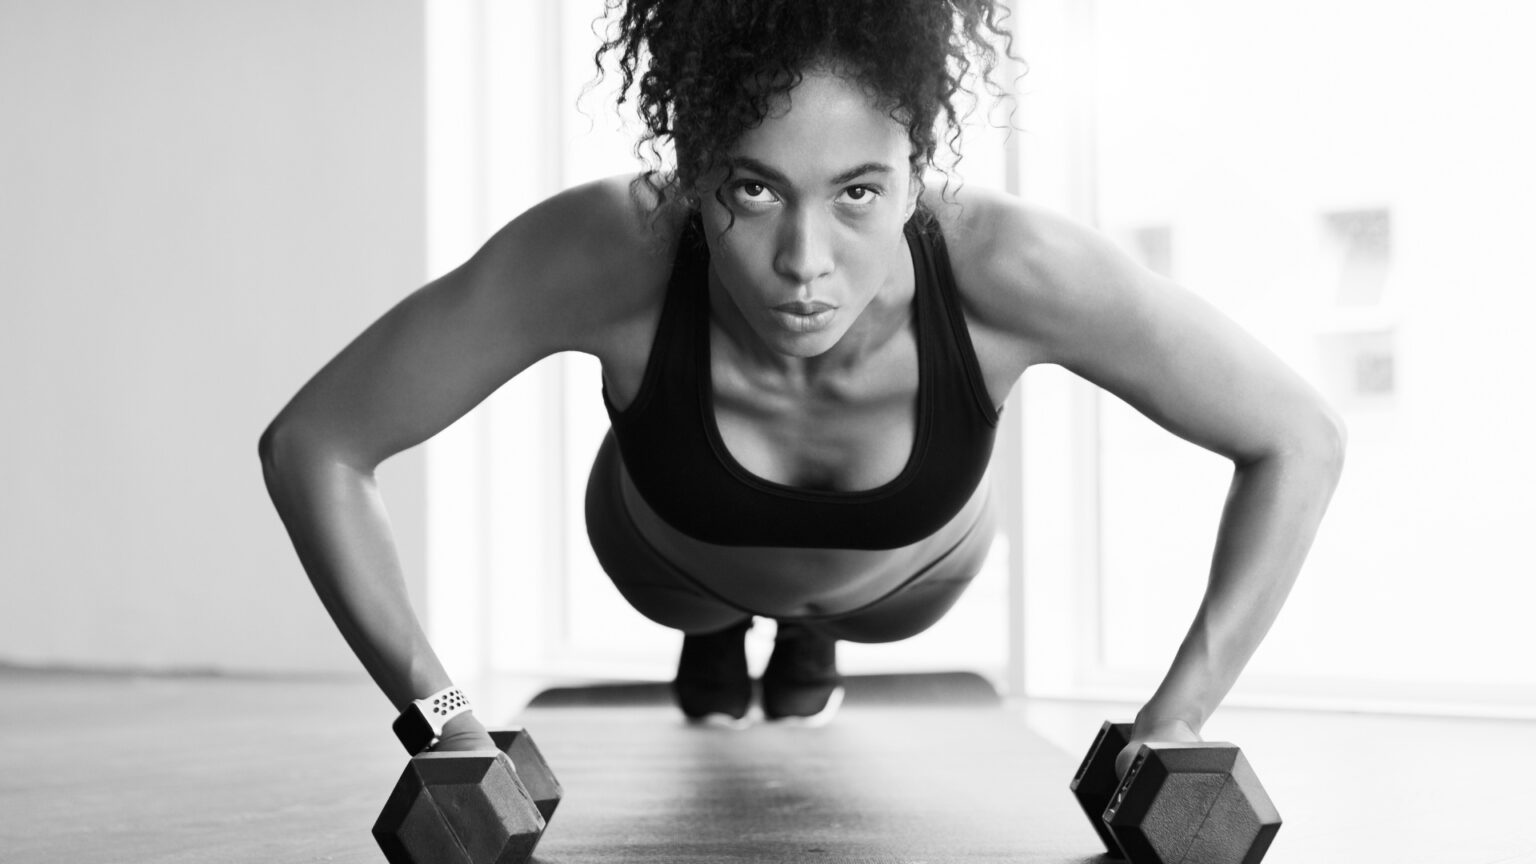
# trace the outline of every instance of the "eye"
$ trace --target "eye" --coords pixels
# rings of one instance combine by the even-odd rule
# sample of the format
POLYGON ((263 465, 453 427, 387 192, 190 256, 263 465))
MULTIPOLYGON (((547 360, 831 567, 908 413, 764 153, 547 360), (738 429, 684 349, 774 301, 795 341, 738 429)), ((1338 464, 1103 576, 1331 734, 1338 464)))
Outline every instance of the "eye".
POLYGON ((776 198, 772 191, 764 184, 758 181, 746 180, 734 185, 735 196, 742 202, 752 204, 765 204, 773 202, 776 198))
POLYGON ((878 190, 870 186, 859 185, 849 187, 843 190, 843 195, 852 203, 867 206, 875 201, 880 194, 878 190))

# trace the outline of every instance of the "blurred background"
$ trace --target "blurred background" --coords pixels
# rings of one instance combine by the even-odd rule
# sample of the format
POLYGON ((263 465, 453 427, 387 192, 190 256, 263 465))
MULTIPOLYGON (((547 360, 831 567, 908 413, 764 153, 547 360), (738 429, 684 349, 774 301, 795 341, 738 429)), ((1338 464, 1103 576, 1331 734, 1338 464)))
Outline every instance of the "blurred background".
MULTIPOLYGON (((635 170, 634 125, 613 111, 616 77, 593 82, 597 0, 218 0, 0 0, 0 362, 6 370, 0 440, 0 663, 20 666, 261 675, 364 676, 312 591, 265 492, 255 449, 259 432, 309 376, 395 301, 462 261, 500 225, 538 200, 576 182, 635 170)), ((1290 602, 1227 704, 1536 718, 1536 633, 1525 617, 1536 602, 1536 558, 1524 534, 1536 520, 1531 361, 1519 335, 1536 313, 1536 279, 1523 245, 1536 231, 1536 128, 1525 100, 1536 66, 1510 4, 1300 0, 1279 6, 1199 0, 1031 0, 1014 4, 1022 66, 999 70, 1018 107, 982 105, 972 118, 958 175, 1085 220, 1227 312, 1289 361, 1342 411, 1353 436, 1345 477, 1290 602)), ((994 478, 1008 517, 983 574, 949 618, 912 641, 844 649, 846 672, 975 669, 1017 696, 1138 701, 1154 689, 1197 607, 1231 467, 1056 368, 1027 372, 1000 442, 994 478)), ((393 458, 379 472, 416 606, 451 674, 487 699, 510 679, 669 679, 680 639, 625 606, 587 549, 580 495, 605 424, 595 360, 568 355, 540 363, 426 445, 393 458)))

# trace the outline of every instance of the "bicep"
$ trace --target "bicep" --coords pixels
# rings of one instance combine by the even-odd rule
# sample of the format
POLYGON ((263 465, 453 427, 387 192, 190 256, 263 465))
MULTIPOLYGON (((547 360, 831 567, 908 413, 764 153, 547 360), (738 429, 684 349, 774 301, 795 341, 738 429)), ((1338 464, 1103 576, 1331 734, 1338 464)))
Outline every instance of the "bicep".
POLYGON ((1070 229, 1057 261, 1030 269, 1047 284, 1027 293, 1037 302, 1031 312, 1047 358, 1102 387, 1176 435, 1240 462, 1315 444, 1322 437, 1336 434, 1331 412, 1316 391, 1274 353, 1203 298, 1141 267, 1100 237, 1084 229, 1070 229))
POLYGON ((303 386, 273 422, 268 434, 293 434, 355 466, 370 468, 394 454, 423 442, 458 419, 513 377, 546 355, 581 347, 604 320, 594 256, 569 254, 570 238, 585 233, 570 220, 585 218, 577 207, 553 199, 512 221, 462 266, 408 295, 363 331, 303 386))

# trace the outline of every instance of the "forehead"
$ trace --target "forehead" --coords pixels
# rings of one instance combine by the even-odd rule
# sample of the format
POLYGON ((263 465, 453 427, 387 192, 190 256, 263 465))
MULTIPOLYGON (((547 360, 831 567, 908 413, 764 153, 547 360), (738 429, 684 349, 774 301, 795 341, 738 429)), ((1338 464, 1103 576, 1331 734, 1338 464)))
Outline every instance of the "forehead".
POLYGON ((905 168, 909 148, 907 131, 859 84, 833 72, 818 69, 806 72, 801 82, 792 90, 775 98, 761 124, 746 131, 730 149, 730 157, 748 158, 771 165, 796 182, 825 181, 856 163, 880 162, 899 170, 905 168))

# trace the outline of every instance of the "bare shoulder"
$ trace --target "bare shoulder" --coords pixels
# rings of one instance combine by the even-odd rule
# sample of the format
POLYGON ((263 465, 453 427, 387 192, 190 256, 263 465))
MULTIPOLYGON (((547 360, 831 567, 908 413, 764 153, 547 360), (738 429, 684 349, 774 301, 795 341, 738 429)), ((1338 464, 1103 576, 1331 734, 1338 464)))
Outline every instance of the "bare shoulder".
POLYGON ((548 313, 535 319, 563 331, 563 348, 603 356, 614 339, 641 320, 658 313, 682 224, 682 215, 667 207, 657 213, 648 188, 634 182, 634 175, 619 175, 581 184, 554 195, 517 217, 487 242, 471 263, 480 278, 505 291, 506 300, 519 305, 533 303, 544 306, 548 313), (518 285, 545 286, 539 298, 513 288, 518 285))
POLYGON ((669 271, 672 222, 665 213, 650 220, 646 201, 631 199, 628 178, 614 178, 578 186, 549 198, 512 220, 463 264, 404 298, 367 328, 307 382, 270 425, 261 446, 271 449, 279 439, 323 448, 350 463, 371 468, 393 454, 424 441, 459 418, 496 389, 544 357, 563 351, 582 351, 601 358, 605 373, 641 368, 669 271))
POLYGON ((1329 454, 1340 450, 1340 425, 1318 393, 1270 350, 1202 297, 1143 267, 1092 228, 1001 194, 976 189, 930 204, 940 221, 974 341, 990 388, 1011 383, 1031 364, 1055 363, 1110 392, 1178 436, 1235 459, 1255 459, 1284 450, 1301 448, 1329 454))
POLYGON ((994 394, 1005 391, 1028 366, 1061 361, 1057 350, 1065 329, 1089 307, 1105 301, 1105 284, 1136 267, 1098 233, 1061 215, 998 191, 967 185, 946 194, 934 188, 926 191, 922 202, 937 218, 977 353, 994 394))

